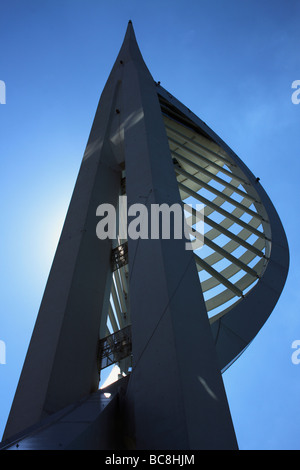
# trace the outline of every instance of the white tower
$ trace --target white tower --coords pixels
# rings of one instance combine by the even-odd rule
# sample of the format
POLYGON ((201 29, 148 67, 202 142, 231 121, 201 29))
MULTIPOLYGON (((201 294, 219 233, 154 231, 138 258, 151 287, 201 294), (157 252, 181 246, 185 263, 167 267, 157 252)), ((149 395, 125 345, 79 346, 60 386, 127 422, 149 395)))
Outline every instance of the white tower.
MULTIPOLYGON (((243 351, 258 332, 272 311, 284 286, 289 262, 287 241, 277 213, 258 180, 226 144, 194 114, 154 81, 141 56, 130 21, 123 44, 101 96, 47 284, 3 438, 2 448, 67 449, 236 449, 237 445, 221 374, 243 351), (127 194, 128 207, 141 203, 149 209, 155 205, 200 202, 204 205, 204 247, 194 252, 185 249, 185 239, 172 238, 100 240, 96 235, 97 209, 101 204, 110 204, 118 210, 118 197, 127 194), (119 364, 124 377, 107 389, 111 395, 107 399, 99 388, 99 371, 115 361, 119 364)), ((188 217, 197 215, 191 204, 188 217)))

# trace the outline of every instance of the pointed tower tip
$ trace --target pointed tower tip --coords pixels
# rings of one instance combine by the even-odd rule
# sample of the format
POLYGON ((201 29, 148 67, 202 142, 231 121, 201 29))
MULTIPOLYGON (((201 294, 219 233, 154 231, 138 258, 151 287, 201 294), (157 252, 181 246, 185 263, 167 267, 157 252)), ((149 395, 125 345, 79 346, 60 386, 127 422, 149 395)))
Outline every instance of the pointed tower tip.
POLYGON ((130 20, 128 21, 127 30, 132 31, 134 31, 132 20, 130 20))
POLYGON ((134 28, 132 22, 132 20, 129 20, 123 42, 116 62, 120 62, 120 59, 123 63, 124 62, 126 57, 135 58, 135 59, 140 58, 143 60, 136 38, 134 28))
POLYGON ((132 22, 132 20, 129 20, 128 23, 126 33, 124 39, 124 43, 131 41, 131 40, 136 41, 136 39, 134 30, 132 22))

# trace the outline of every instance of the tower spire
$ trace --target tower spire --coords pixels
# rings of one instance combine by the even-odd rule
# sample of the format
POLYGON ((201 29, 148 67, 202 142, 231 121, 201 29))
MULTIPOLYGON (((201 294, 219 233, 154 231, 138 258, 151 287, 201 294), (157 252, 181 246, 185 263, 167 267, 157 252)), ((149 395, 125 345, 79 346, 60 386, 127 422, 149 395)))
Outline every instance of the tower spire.
MULTIPOLYGON (((218 136, 178 101, 155 83, 141 55, 131 20, 129 21, 123 43, 100 98, 72 197, 43 297, 4 435, 9 447, 19 433, 18 445, 40 448, 126 448, 129 441, 136 449, 237 449, 237 444, 221 373, 220 363, 224 369, 245 349, 271 312, 282 290, 288 270, 288 248, 283 229, 274 207, 249 170, 218 136), (126 187, 127 206, 132 212, 142 205, 148 215, 152 208, 168 207, 171 226, 171 208, 180 206, 189 196, 205 204, 204 217, 211 229, 204 234, 204 242, 212 252, 207 256, 186 250, 184 237, 130 237, 119 245, 119 240, 99 239, 96 233, 99 205, 119 210, 119 197, 126 187), (124 356, 124 348, 132 352, 132 371, 110 389, 111 399, 104 399, 103 390, 98 390, 102 357, 99 352, 105 342, 111 349, 107 357, 120 364, 124 356), (115 268, 111 260, 116 249, 125 253, 125 247, 129 257, 115 268), (247 251, 239 258, 233 254, 240 245, 247 251), (228 229, 234 224, 242 228, 239 234, 228 229), (198 272, 204 271, 208 278, 200 283, 198 272), (247 240, 254 233, 257 240, 252 246, 247 240), (131 342, 124 339, 124 329, 130 332, 131 342), (217 268, 218 261, 227 263, 226 268, 217 268), (244 214, 253 217, 249 223, 244 221, 244 214), (228 203, 236 208, 231 212, 225 208, 228 203), (260 259, 255 266, 250 265, 256 256, 260 259), (243 276, 234 283, 233 278, 242 272, 243 276), (224 235, 231 241, 222 245, 224 235), (217 189, 215 182, 225 189, 217 189), (204 292, 211 294, 205 300, 204 292)), ((199 209, 189 208, 193 216, 199 209)))

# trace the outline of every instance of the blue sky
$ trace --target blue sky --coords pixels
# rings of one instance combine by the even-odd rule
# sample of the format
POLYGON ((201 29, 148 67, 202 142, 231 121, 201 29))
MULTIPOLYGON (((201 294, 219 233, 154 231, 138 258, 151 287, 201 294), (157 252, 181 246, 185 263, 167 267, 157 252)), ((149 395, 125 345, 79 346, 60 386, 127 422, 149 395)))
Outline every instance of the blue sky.
POLYGON ((300 413, 300 365, 294 365, 291 360, 293 341, 300 340, 300 317, 299 260, 298 234, 300 226, 298 215, 299 191, 300 106, 292 103, 292 81, 300 79, 299 43, 300 0, 187 0, 159 1, 115 0, 110 2, 99 0, 2 0, 0 7, 0 41, 1 45, 0 78, 6 85, 6 105, 0 105, 0 188, 1 220, 0 270, 0 340, 6 343, 6 364, 0 364, 0 431, 2 435, 51 265, 53 257, 100 95, 123 40, 128 20, 132 19, 140 49, 153 77, 209 125, 245 162, 261 181, 278 211, 287 233, 291 254, 291 265, 286 287, 271 317, 245 353, 223 376, 240 449, 299 449, 300 413))

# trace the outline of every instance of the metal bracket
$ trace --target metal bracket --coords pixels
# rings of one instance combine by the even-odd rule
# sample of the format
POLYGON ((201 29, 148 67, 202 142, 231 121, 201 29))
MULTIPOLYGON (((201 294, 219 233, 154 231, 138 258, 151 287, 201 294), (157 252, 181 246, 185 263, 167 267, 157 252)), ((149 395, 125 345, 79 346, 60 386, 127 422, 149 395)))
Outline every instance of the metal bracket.
POLYGON ((112 271, 115 271, 125 265, 128 264, 128 244, 129 243, 125 242, 112 250, 111 260, 112 264, 112 271))
POLYGON ((115 363, 119 362, 132 354, 132 345, 131 330, 131 326, 127 326, 122 329, 117 331, 110 335, 100 340, 99 339, 98 356, 98 369, 99 371, 115 363))

